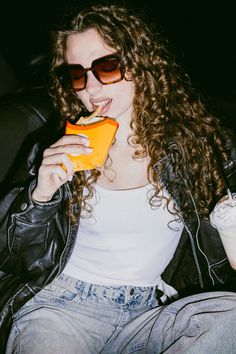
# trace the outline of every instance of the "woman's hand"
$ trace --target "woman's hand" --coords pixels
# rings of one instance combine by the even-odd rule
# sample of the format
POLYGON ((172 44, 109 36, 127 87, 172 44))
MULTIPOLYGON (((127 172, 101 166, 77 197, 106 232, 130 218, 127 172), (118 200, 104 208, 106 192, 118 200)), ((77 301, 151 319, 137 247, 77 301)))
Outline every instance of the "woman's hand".
POLYGON ((72 180, 74 172, 74 166, 67 154, 81 155, 79 154, 88 154, 92 152, 92 149, 88 147, 89 143, 88 138, 77 135, 65 135, 55 143, 45 150, 43 155, 43 159, 39 170, 37 184, 32 194, 32 198, 37 201, 44 202, 51 200, 54 194, 58 189, 62 185, 68 181, 72 180))

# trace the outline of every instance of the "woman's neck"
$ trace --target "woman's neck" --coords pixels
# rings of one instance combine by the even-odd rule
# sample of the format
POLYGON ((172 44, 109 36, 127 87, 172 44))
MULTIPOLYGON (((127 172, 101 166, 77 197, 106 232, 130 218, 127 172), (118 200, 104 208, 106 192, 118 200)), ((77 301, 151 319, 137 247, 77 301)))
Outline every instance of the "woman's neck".
POLYGON ((147 157, 140 159, 134 158, 135 147, 125 142, 116 141, 110 149, 108 157, 104 167, 101 170, 101 174, 98 179, 97 183, 104 188, 111 189, 126 189, 137 188, 145 185, 149 182, 147 173, 149 160, 147 157))
POLYGON ((101 170, 101 176, 98 177, 97 183, 104 188, 113 189, 128 189, 141 187, 149 183, 148 176, 148 168, 149 158, 147 157, 137 159, 135 156, 135 151, 137 150, 138 146, 132 143, 132 136, 129 140, 129 138, 133 133, 130 125, 132 117, 132 106, 130 109, 116 119, 118 120, 119 126, 108 156, 105 166, 101 170))
POLYGON ((130 127, 132 117, 132 113, 131 109, 122 114, 116 119, 119 124, 119 127, 117 131, 115 139, 117 140, 115 141, 119 141, 123 143, 127 143, 128 137, 133 134, 132 133, 131 125, 130 127))

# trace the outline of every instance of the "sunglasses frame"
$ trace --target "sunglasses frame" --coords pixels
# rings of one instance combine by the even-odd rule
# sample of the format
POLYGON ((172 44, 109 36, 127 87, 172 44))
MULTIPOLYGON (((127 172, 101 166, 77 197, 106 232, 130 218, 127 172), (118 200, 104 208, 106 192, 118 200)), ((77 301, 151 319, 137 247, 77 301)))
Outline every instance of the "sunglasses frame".
POLYGON ((84 90, 86 88, 88 75, 87 74, 88 71, 92 71, 93 74, 98 81, 104 85, 112 84, 118 82, 120 82, 124 77, 124 70, 120 67, 119 62, 120 62, 118 53, 113 53, 96 59, 92 61, 91 67, 87 68, 85 68, 80 64, 70 64, 64 63, 55 69, 55 72, 58 79, 62 87, 66 89, 70 88, 76 92, 84 90), (118 64, 116 70, 119 69, 120 75, 119 79, 108 81, 110 82, 103 82, 101 78, 98 73, 94 67, 99 64, 105 61, 110 58, 112 59, 116 59, 118 64), (73 81, 71 77, 70 71, 72 70, 76 70, 77 69, 81 69, 85 72, 84 73, 80 78, 84 78, 84 84, 83 88, 74 88, 72 82, 73 81))

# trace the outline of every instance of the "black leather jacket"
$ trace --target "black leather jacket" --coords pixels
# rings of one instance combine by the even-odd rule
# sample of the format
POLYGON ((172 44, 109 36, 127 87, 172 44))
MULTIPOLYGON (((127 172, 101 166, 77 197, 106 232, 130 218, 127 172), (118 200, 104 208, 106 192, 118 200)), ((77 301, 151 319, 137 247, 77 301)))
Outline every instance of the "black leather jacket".
MULTIPOLYGON (((36 203, 31 198, 31 192, 36 182, 35 177, 35 156, 38 155, 39 146, 35 145, 25 164, 16 175, 17 185, 8 192, 2 199, 0 206, 0 336, 0 352, 3 352, 10 326, 12 317, 18 309, 48 283, 61 273, 71 254, 76 237, 78 224, 72 225, 65 212, 66 205, 71 192, 69 182, 62 186, 52 200, 47 203, 36 203), (27 181, 19 184, 18 181, 27 181)), ((193 204, 190 200, 189 208, 193 210, 191 220, 184 220, 184 229, 178 246, 173 258, 162 275, 163 280, 176 288, 180 296, 216 288, 226 289, 236 291, 236 272, 230 267, 217 231, 209 225, 209 220, 199 220, 195 212, 193 204)), ((181 209, 181 197, 187 187, 187 176, 174 176, 171 166, 171 158, 172 152, 156 164, 157 169, 160 163, 166 167, 162 180, 167 190, 172 196, 181 209), (179 184, 175 183, 173 188, 173 179, 178 180, 179 184)), ((235 150, 232 150, 232 159, 224 167, 224 173, 232 190, 236 191, 236 159, 235 150)))

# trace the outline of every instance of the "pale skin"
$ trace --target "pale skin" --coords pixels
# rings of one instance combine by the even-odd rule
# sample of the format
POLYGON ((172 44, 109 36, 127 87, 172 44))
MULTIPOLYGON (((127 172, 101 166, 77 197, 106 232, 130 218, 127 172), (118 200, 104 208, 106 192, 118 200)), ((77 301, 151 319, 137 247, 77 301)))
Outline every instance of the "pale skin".
MULTIPOLYGON (((130 127, 130 123, 133 111, 134 85, 132 81, 128 81, 124 79, 117 83, 106 85, 101 84, 95 77, 92 72, 88 72, 88 78, 87 85, 85 89, 77 93, 82 102, 89 111, 94 111, 98 105, 102 105, 102 109, 101 114, 114 118, 119 122, 119 128, 116 135, 116 140, 109 150, 109 154, 112 160, 112 168, 115 172, 115 177, 112 181, 106 177, 106 173, 102 170, 101 176, 98 178, 97 183, 104 188, 111 189, 125 189, 138 188, 148 183, 147 172, 148 158, 136 160, 133 157, 135 147, 128 144, 127 139, 132 132, 130 127)), ((35 201, 45 202, 51 200, 58 188, 68 181, 72 179, 74 172, 73 165, 67 154, 89 154, 92 150, 89 146, 88 140, 76 135, 63 136, 63 137, 44 151, 43 159, 39 171, 37 184, 32 196, 35 201)), ((66 56, 68 63, 78 63, 86 67, 90 67, 93 60, 115 52, 115 50, 107 46, 95 30, 92 29, 85 32, 68 36, 67 45, 66 56)))

